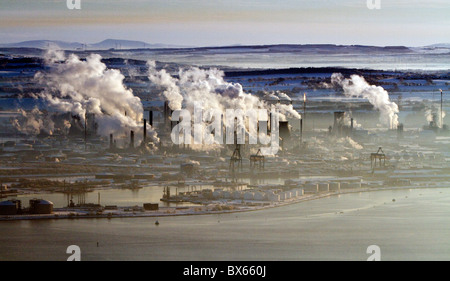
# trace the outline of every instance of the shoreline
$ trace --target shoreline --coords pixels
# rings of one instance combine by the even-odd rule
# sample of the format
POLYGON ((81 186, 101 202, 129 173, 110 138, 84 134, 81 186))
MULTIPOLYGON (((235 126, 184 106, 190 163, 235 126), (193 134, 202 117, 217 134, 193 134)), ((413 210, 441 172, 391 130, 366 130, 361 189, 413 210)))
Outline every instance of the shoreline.
MULTIPOLYGON (((263 211, 263 210, 287 206, 304 202, 340 195, 356 193, 395 190, 446 188, 442 186, 402 186, 400 187, 390 187, 368 188, 349 189, 344 191, 330 192, 324 192, 315 194, 305 195, 297 198, 262 206, 252 206, 238 205, 236 209, 226 210, 204 210, 209 205, 188 207, 183 208, 169 207, 165 210, 137 212, 111 212, 100 214, 94 214, 84 213, 80 210, 76 211, 70 210, 63 210, 59 208, 53 214, 43 215, 22 215, 0 216, 0 222, 11 221, 49 220, 70 219, 102 219, 125 218, 152 218, 179 216, 195 216, 202 215, 229 214, 243 212, 263 211), (202 210, 198 210, 200 207, 202 210)), ((222 204, 226 206, 234 206, 231 204, 222 204)), ((130 208, 128 207, 120 207, 123 208, 130 208)))

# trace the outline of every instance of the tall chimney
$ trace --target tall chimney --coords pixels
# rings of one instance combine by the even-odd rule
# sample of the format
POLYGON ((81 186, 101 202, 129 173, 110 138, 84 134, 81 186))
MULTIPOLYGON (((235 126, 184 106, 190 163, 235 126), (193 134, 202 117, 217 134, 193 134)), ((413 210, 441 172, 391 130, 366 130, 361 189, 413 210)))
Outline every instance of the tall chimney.
POLYGON ((163 111, 164 124, 168 124, 167 123, 169 116, 169 110, 170 110, 168 105, 168 101, 165 101, 164 104, 164 113, 163 111))
POLYGON ((130 134, 130 148, 134 148, 134 131, 131 131, 130 134))
POLYGON ((303 140, 303 118, 301 118, 300 121, 300 144, 302 144, 303 140))
POLYGON ((147 133, 147 121, 148 120, 144 119, 143 135, 143 141, 144 145, 146 143, 147 133))
POLYGON ((168 105, 168 101, 165 101, 164 104, 164 108, 165 112, 164 110, 166 117, 168 114, 169 109, 168 105))
POLYGON ((85 151, 87 148, 87 116, 85 112, 84 125, 84 137, 85 147, 85 151))
POLYGON ((269 116, 268 125, 267 129, 268 128, 267 130, 269 135, 271 133, 272 125, 272 114, 270 111, 269 116))
POLYGON ((114 145, 113 138, 113 134, 110 134, 110 149, 113 149, 114 145))
POLYGON ((149 111, 149 123, 152 128, 153 126, 153 111, 149 111))

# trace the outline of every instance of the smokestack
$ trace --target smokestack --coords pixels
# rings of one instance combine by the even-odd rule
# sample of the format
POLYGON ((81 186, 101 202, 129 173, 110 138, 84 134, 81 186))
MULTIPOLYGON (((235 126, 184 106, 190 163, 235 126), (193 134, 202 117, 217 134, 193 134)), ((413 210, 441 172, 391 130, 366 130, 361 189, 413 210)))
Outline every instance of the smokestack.
POLYGON ((133 150, 134 146, 134 131, 131 131, 130 134, 130 148, 132 148, 133 150))
POLYGON ((345 112, 341 112, 334 112, 334 123, 333 130, 335 135, 339 137, 342 137, 342 132, 343 124, 345 116, 345 112))
POLYGON ((169 108, 168 101, 165 101, 164 104, 164 110, 163 108, 164 113, 163 111, 164 124, 167 124, 167 122, 169 115, 169 108))
POLYGON ((143 141, 144 145, 146 143, 147 133, 147 127, 146 129, 147 125, 147 121, 148 120, 144 119, 143 135, 143 141))
POLYGON ((85 112, 84 125, 84 138, 85 148, 85 152, 87 149, 87 116, 85 112))
POLYGON ((397 134, 398 138, 403 138, 404 126, 402 123, 400 123, 397 128, 397 134))
POLYGON ((355 119, 351 118, 351 123, 350 130, 352 131, 350 131, 352 134, 354 127, 354 120, 355 119))
POLYGON ((303 140, 303 118, 301 118, 300 121, 300 144, 302 144, 303 140))
POLYGON ((113 149, 114 148, 113 135, 114 134, 110 134, 110 149, 113 149))
POLYGON ((267 129, 269 135, 271 133, 272 119, 272 114, 270 111, 269 115, 269 119, 267 129))
POLYGON ((149 123, 152 128, 153 126, 153 111, 149 111, 149 123))

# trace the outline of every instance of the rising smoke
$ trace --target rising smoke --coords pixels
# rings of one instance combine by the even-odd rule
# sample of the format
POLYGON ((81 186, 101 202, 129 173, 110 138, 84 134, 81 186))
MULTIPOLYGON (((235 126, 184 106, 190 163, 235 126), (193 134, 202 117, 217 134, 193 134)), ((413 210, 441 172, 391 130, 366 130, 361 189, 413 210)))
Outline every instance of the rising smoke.
MULTIPOLYGON (((83 125, 87 115, 94 115, 98 130, 97 134, 104 136, 111 134, 122 134, 133 130, 140 131, 141 127, 140 123, 143 117, 143 108, 140 99, 133 95, 132 90, 127 88, 123 83, 124 77, 119 70, 109 69, 101 61, 101 55, 92 54, 83 60, 73 54, 66 58, 61 52, 52 50, 45 59, 48 71, 37 73, 34 78, 45 87, 42 92, 35 94, 35 98, 44 100, 48 111, 57 112, 62 114, 66 113, 77 118, 83 125)), ((25 119, 27 124, 34 124, 34 130, 26 129, 30 133, 38 133, 42 131, 50 132, 58 128, 49 128, 53 123, 44 121, 37 112, 30 112, 25 119)), ((149 128, 149 136, 157 138, 155 132, 149 128)), ((23 124, 16 120, 16 128, 24 128, 23 124)))
MULTIPOLYGON (((150 81, 161 89, 163 97, 169 102, 169 107, 173 110, 177 110, 183 107, 192 112, 194 104, 201 103, 204 109, 214 109, 224 113, 226 109, 240 109, 244 111, 255 109, 269 108, 268 104, 263 100, 249 93, 245 93, 241 84, 237 83, 228 82, 224 80, 224 72, 214 68, 206 70, 195 67, 187 69, 180 69, 178 73, 178 78, 171 76, 165 69, 157 70, 155 66, 155 62, 151 61, 148 64, 150 81)), ((291 104, 277 104, 276 106, 280 112, 280 121, 289 117, 300 119, 301 117, 291 104)), ((279 92, 271 94, 278 99, 290 99, 286 94, 279 92)))
POLYGON ((345 78, 341 73, 334 73, 331 78, 332 85, 343 87, 342 88, 346 97, 365 98, 373 105, 375 109, 380 111, 380 122, 384 125, 389 127, 389 129, 396 129, 399 123, 398 118, 399 109, 397 103, 390 101, 389 94, 386 90, 379 86, 370 85, 363 77, 357 75, 353 75, 349 78, 345 78))
POLYGON ((37 135, 41 133, 46 133, 44 134, 52 135, 55 129, 55 125, 53 121, 49 115, 42 112, 36 107, 32 110, 29 113, 22 109, 18 109, 19 116, 12 121, 12 125, 20 132, 29 135, 37 135))
POLYGON ((445 118, 446 114, 447 113, 439 108, 440 107, 435 106, 431 106, 431 108, 429 108, 425 109, 425 117, 428 123, 429 124, 433 124, 438 127, 442 127, 443 125, 441 121, 442 120, 445 118))

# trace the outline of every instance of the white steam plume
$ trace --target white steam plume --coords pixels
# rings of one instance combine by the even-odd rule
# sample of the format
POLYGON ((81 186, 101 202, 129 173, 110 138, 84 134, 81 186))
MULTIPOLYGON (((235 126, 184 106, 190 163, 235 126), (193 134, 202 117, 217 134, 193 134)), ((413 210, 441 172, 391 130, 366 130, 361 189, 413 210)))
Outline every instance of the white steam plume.
MULTIPOLYGON (((168 101, 169 106, 172 110, 185 109, 189 110, 192 116, 195 106, 199 106, 204 110, 203 117, 204 120, 211 120, 206 111, 211 110, 218 112, 225 113, 227 109, 241 110, 245 113, 252 110, 265 109, 271 110, 271 105, 258 97, 248 93, 244 92, 242 85, 237 83, 228 82, 224 80, 224 72, 220 70, 213 68, 205 70, 196 67, 192 67, 187 69, 179 69, 178 73, 178 77, 173 77, 164 69, 157 71, 155 62, 151 61, 147 63, 149 70, 149 80, 162 90, 162 96, 168 101)), ((278 104, 272 105, 279 110, 279 116, 280 120, 286 120, 287 117, 302 118, 293 108, 292 104, 278 104)), ((214 150, 215 145, 210 145, 206 147, 202 145, 197 145, 200 150, 214 150)), ((249 134, 250 129, 248 124, 243 125, 239 124, 245 129, 247 134, 249 134)), ((203 122, 202 129, 204 133, 209 122, 203 122)), ((223 125, 228 127, 227 120, 223 115, 223 125)), ((205 135, 205 139, 213 139, 213 134, 205 135)), ((287 95, 277 93, 285 99, 287 95)), ((196 149, 196 145, 192 145, 191 148, 196 149)))
POLYGON ((35 108, 29 112, 27 112, 23 109, 19 109, 18 112, 20 116, 11 121, 16 130, 22 133, 29 135, 37 135, 41 133, 45 133, 49 135, 52 135, 55 128, 55 124, 49 115, 41 112, 38 108, 35 108))
MULTIPOLYGON (((253 95, 244 92, 242 85, 237 83, 228 82, 224 80, 224 72, 214 68, 205 70, 194 67, 187 69, 179 69, 178 78, 173 77, 163 69, 159 71, 155 69, 155 62, 151 61, 147 64, 149 67, 149 80, 164 90, 162 94, 169 101, 169 107, 173 110, 181 109, 183 106, 189 110, 193 110, 194 103, 202 103, 204 109, 217 109, 224 113, 226 109, 241 109, 244 111, 253 109, 268 108, 266 102, 253 95)), ((279 104, 277 107, 281 114, 280 119, 286 118, 285 115, 296 118, 301 118, 299 114, 294 110, 292 104, 279 104)), ((290 99, 285 93, 277 93, 279 98, 290 99)))
POLYGON ((165 98, 169 101, 169 105, 170 109, 174 110, 178 110, 182 108, 183 97, 180 93, 180 90, 177 84, 177 80, 175 79, 168 73, 163 69, 159 71, 156 70, 156 65, 154 61, 150 61, 146 63, 149 68, 149 72, 148 77, 151 82, 157 85, 164 90, 163 94, 165 98))
POLYGON ((353 75, 348 79, 339 73, 334 73, 331 78, 331 80, 334 85, 338 85, 342 87, 346 96, 349 97, 365 98, 378 110, 380 111, 380 120, 382 124, 387 126, 391 129, 397 128, 398 124, 398 114, 399 110, 398 105, 394 102, 390 101, 389 94, 386 90, 381 87, 368 84, 364 78, 357 75, 353 75))
MULTIPOLYGON (((97 134, 105 136, 112 134, 119 134, 128 132, 132 130, 138 131, 142 130, 141 122, 143 117, 143 107, 139 98, 133 95, 132 90, 125 87, 123 83, 124 77, 118 70, 108 69, 105 64, 101 62, 101 56, 94 54, 87 57, 85 61, 80 59, 75 55, 71 55, 61 63, 54 62, 61 59, 61 53, 56 53, 56 59, 50 58, 46 60, 50 70, 46 72, 38 72, 35 77, 38 81, 44 85, 45 90, 35 96, 46 101, 49 110, 61 113, 69 113, 80 118, 83 125, 87 114, 94 114, 98 127, 97 134)), ((149 130, 149 136, 157 137, 151 128, 149 130)), ((49 57, 54 56, 54 53, 49 53, 49 57)))
POLYGON ((432 107, 425 110, 425 117, 429 125, 431 122, 435 122, 435 125, 439 127, 442 127, 443 125, 441 121, 441 114, 442 116, 442 121, 445 117, 447 112, 443 111, 441 113, 441 109, 435 106, 432 106, 432 107))

